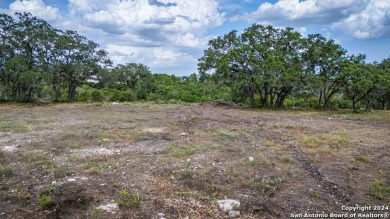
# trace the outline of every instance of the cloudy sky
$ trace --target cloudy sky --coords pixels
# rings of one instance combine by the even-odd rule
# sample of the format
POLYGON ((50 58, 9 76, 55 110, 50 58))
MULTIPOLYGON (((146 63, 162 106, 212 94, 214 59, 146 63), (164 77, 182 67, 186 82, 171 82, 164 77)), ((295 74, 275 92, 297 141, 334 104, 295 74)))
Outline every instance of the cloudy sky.
POLYGON ((197 59, 201 57, 209 39, 226 33, 234 29, 241 31, 253 23, 270 24, 279 27, 293 27, 303 35, 314 33, 319 33, 338 42, 352 54, 363 53, 367 55, 367 62, 380 61, 390 56, 390 0, 240 0, 88 0, 0 0, 0 12, 11 14, 17 11, 27 11, 46 20, 57 28, 75 30, 93 40, 107 50, 115 64, 123 63, 142 63, 150 67, 153 73, 165 73, 179 75, 186 75, 197 72, 197 59))

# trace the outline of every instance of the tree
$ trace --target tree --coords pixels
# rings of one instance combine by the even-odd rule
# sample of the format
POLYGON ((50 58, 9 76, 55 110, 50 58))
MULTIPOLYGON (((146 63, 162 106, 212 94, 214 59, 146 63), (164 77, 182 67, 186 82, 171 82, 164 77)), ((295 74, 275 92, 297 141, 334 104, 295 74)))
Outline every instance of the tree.
POLYGON ((74 31, 67 30, 67 31, 60 34, 56 46, 56 65, 59 69, 57 70, 58 74, 53 77, 53 86, 56 89, 61 86, 61 82, 66 83, 68 90, 68 101, 72 102, 75 100, 76 88, 88 79, 91 75, 96 74, 101 66, 107 66, 111 65, 111 61, 107 57, 108 53, 104 50, 97 50, 98 45, 92 41, 74 31), (64 79, 64 81, 60 79, 64 79))
POLYGON ((148 67, 142 64, 130 63, 129 64, 123 65, 120 64, 114 68, 113 67, 112 73, 116 79, 118 88, 120 89, 129 88, 136 91, 136 95, 138 99, 146 99, 149 93, 156 91, 156 86, 154 82, 154 78, 148 67))
POLYGON ((329 107, 331 99, 336 93, 340 92, 345 83, 345 76, 343 73, 348 66, 348 59, 346 55, 346 50, 332 40, 328 40, 324 37, 318 34, 313 35, 309 35, 304 42, 304 51, 302 54, 302 59, 304 66, 305 75, 309 75, 313 88, 314 89, 318 89, 319 97, 318 104, 321 105, 324 109, 329 107))
POLYGON ((198 65, 202 80, 207 77, 204 75, 211 71, 215 76, 213 77, 217 83, 222 83, 231 87, 233 91, 233 99, 237 101, 243 101, 249 97, 252 106, 255 106, 255 95, 259 95, 259 101, 261 106, 281 107, 285 99, 299 83, 299 76, 302 72, 299 57, 299 51, 301 44, 300 34, 296 32, 291 28, 282 29, 278 29, 271 26, 264 26, 255 24, 244 31, 240 36, 235 30, 223 36, 209 41, 209 48, 204 52, 204 56, 200 58, 198 65))
POLYGON ((369 64, 364 63, 365 55, 358 55, 357 57, 353 56, 350 58, 350 62, 345 73, 346 81, 345 91, 345 95, 352 101, 353 111, 357 111, 356 107, 356 103, 366 98, 374 89, 377 80, 377 76, 374 70, 374 66, 369 64))

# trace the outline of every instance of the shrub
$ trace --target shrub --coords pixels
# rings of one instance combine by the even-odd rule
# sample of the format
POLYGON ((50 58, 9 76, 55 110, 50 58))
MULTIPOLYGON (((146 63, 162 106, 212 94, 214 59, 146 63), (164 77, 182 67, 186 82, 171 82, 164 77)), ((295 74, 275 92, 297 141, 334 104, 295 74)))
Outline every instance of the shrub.
POLYGON ((104 97, 101 91, 97 90, 94 90, 91 94, 91 100, 94 102, 102 102, 104 99, 104 97))
POLYGON ((119 207, 140 207, 141 203, 142 203, 143 197, 142 195, 136 193, 132 193, 129 189, 125 188, 118 191, 118 198, 115 200, 119 207))

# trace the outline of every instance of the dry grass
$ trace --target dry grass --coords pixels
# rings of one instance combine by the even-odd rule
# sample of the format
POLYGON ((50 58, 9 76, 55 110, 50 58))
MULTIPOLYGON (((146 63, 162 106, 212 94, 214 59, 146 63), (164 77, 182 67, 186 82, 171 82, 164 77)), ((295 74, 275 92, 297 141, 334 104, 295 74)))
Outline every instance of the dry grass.
POLYGON ((18 105, 0 105, 0 179, 0 209, 11 218, 119 218, 156 218, 158 213, 163 213, 169 218, 225 218, 226 214, 217 209, 216 200, 227 198, 241 200, 241 218, 289 218, 291 213, 304 212, 312 208, 317 212, 339 212, 341 205, 351 205, 344 195, 348 195, 353 202, 362 205, 388 205, 388 188, 390 177, 388 145, 390 128, 390 112, 375 112, 360 114, 351 114, 347 112, 279 111, 239 109, 192 105, 160 105, 149 103, 128 103, 116 105, 103 103, 99 104, 56 104, 44 106, 18 105), (114 199, 122 206, 113 214, 97 209, 98 205, 110 203, 114 199))

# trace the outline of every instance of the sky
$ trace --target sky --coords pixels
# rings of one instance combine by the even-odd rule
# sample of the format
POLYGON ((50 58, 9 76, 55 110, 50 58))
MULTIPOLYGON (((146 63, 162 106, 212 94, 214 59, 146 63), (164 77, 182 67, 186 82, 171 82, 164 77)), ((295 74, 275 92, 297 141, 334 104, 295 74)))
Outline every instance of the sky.
POLYGON ((304 36, 319 33, 328 38, 333 39, 351 54, 366 54, 367 62, 380 61, 390 57, 390 0, 240 0, 88 0, 0 0, 0 13, 14 14, 14 12, 26 11, 49 22, 52 26, 64 30, 74 30, 94 41, 107 51, 114 64, 139 63, 147 65, 153 73, 160 73, 173 74, 180 76, 196 73, 198 60, 203 54, 209 40, 235 30, 241 32, 254 23, 266 25, 272 25, 279 28, 292 27, 304 36))

